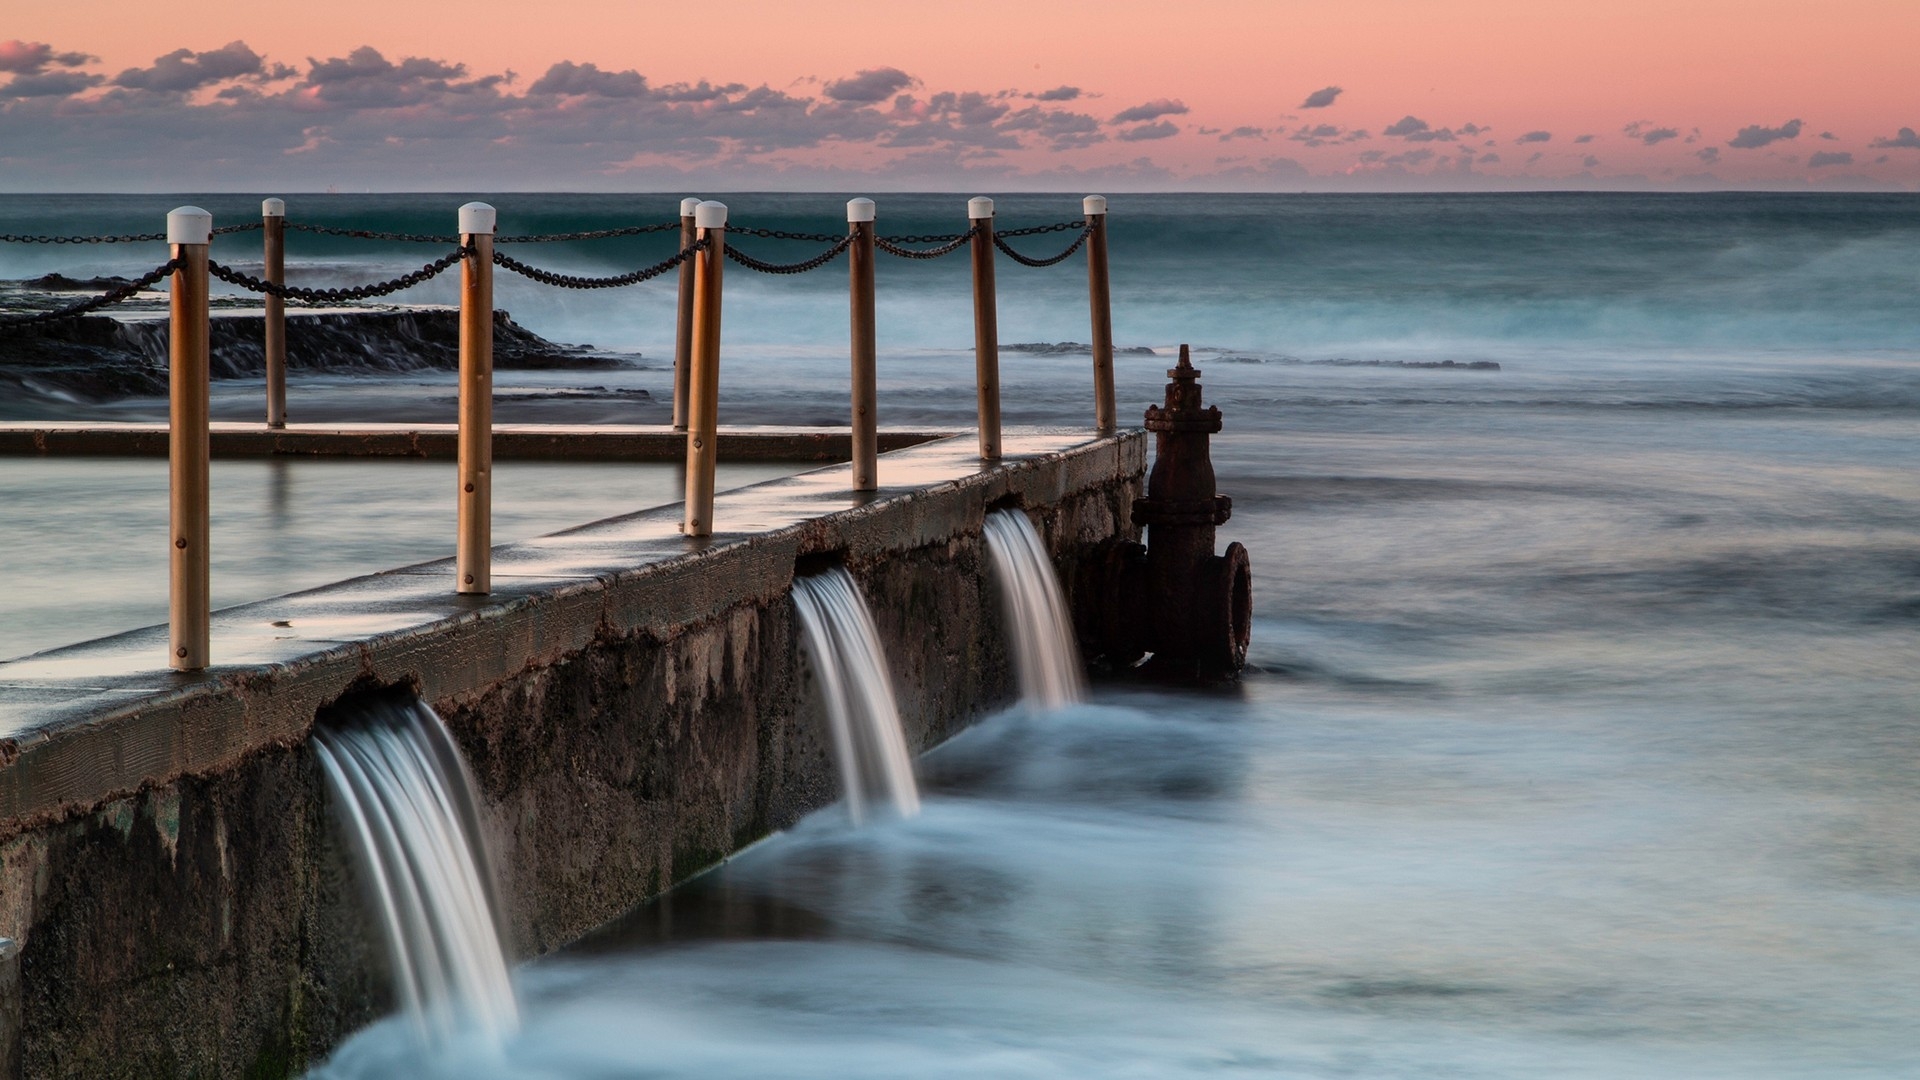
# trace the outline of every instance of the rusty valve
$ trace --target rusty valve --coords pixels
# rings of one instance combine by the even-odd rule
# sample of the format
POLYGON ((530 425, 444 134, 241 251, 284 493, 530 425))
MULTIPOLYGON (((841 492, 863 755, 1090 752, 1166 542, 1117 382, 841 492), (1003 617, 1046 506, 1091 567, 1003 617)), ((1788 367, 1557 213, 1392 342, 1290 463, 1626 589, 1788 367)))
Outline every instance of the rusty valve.
POLYGON ((1130 665, 1152 652, 1146 669, 1157 676, 1178 680, 1233 678, 1245 665, 1251 623, 1251 571, 1246 549, 1237 542, 1215 555, 1216 528, 1231 516, 1231 499, 1217 492, 1208 439, 1223 428, 1219 408, 1203 406, 1198 370, 1191 365, 1188 346, 1181 345, 1178 365, 1170 370, 1164 405, 1147 408, 1144 425, 1156 436, 1155 460, 1147 481, 1147 496, 1133 501, 1132 522, 1146 529, 1146 545, 1121 541, 1108 550, 1102 577, 1106 578, 1089 628, 1099 651, 1112 663, 1130 665))

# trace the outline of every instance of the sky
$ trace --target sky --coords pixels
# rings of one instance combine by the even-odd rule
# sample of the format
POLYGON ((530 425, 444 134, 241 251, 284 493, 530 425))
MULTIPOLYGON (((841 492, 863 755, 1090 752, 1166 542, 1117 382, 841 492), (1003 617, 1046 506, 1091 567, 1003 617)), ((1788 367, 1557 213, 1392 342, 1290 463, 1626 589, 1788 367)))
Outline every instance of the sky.
POLYGON ((335 0, 319 2, 12 0, 0 27, 0 191, 634 190, 1246 190, 1815 189, 1920 191, 1920 0, 1103 0, 818 0, 704 0, 700 3, 335 0))

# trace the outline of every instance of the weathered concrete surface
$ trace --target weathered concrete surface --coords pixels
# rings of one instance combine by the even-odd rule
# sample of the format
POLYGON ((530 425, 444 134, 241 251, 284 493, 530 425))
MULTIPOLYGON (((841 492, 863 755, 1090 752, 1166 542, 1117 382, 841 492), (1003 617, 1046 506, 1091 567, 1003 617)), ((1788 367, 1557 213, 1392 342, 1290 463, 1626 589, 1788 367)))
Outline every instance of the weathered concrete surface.
POLYGON ((716 537, 693 542, 677 534, 678 508, 649 511, 496 550, 494 596, 459 598, 443 561, 217 613, 213 671, 191 677, 166 671, 163 627, 0 664, 0 936, 21 943, 11 964, 0 947, 0 1067, 15 1059, 29 1076, 281 1076, 301 1068, 388 1005, 381 957, 327 816, 320 775, 304 743, 318 711, 359 687, 407 684, 439 708, 475 767, 517 956, 547 952, 838 794, 809 694, 789 594, 796 564, 841 561, 860 579, 889 650, 911 747, 922 750, 1011 696, 1012 681, 979 533, 988 508, 1026 506, 1067 571, 1128 525, 1144 469, 1144 438, 1035 433, 1009 435, 1006 462, 982 471, 967 437, 931 443, 882 457, 880 493, 851 496, 844 465, 720 495, 716 537))
MULTIPOLYGON (((454 461, 457 447, 456 424, 371 424, 349 425, 295 424, 276 430, 257 423, 214 422, 210 431, 211 453, 218 458, 297 456, 403 457, 454 461)), ((597 425, 590 427, 495 424, 491 433, 495 460, 670 461, 686 459, 686 434, 660 425, 597 425)), ((168 426, 163 423, 0 422, 0 455, 135 456, 166 457, 169 445, 168 426)), ((721 428, 716 442, 721 459, 731 461, 846 461, 852 456, 850 428, 785 429, 761 427, 721 428)), ((878 432, 879 450, 889 452, 944 437, 951 433, 890 429, 878 432)))

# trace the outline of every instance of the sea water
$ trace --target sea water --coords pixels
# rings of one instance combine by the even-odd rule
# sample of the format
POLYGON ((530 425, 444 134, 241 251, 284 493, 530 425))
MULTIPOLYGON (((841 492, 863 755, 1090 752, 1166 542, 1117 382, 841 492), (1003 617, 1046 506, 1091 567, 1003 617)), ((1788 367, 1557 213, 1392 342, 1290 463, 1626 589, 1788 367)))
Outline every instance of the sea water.
MULTIPOLYGON (((1159 397, 1175 344, 1192 341, 1208 399, 1226 414, 1213 460, 1235 516, 1220 532, 1253 552, 1253 665, 1237 686, 1210 694, 1102 684, 1086 706, 990 719, 923 761, 923 814, 858 832, 813 819, 570 952, 523 969, 524 1029, 486 1070, 515 1076, 824 1077, 1905 1077, 1920 1066, 1920 424, 1920 200, 1908 195, 1115 196, 1111 210, 1116 342, 1118 378, 1123 421, 1159 397)), ((844 269, 791 279, 729 272, 720 415, 725 422, 845 422, 844 269)), ((966 425, 973 410, 970 305, 959 259, 879 265, 881 423, 966 425)), ((501 305, 546 336, 669 357, 671 286, 608 295, 538 291, 502 274, 501 305)), ((1086 341, 1084 274, 1076 260, 1043 272, 1000 263, 1004 341, 1086 341)), ((1093 415, 1086 355, 1005 352, 1002 365, 1008 423, 1087 424, 1093 415)), ((497 196, 503 233, 666 219, 674 197, 497 196)), ((288 198, 291 218, 449 231, 463 195, 288 198)), ((836 233, 841 203, 827 196, 727 195, 736 223, 836 233)), ((311 247, 311 281, 344 284, 423 262, 431 250, 311 247)), ((420 1063, 390 1023, 355 1038, 365 1075, 464 1075, 458 1054, 420 1063)), ((881 234, 963 229, 963 195, 879 197, 881 234)), ((601 274, 647 264, 661 252, 634 245, 541 247, 539 264, 601 274)), ((1073 217, 1078 199, 1034 194, 998 200, 1002 229, 1073 217)), ((378 408, 397 412, 445 387, 383 382, 378 408)), ((801 258, 810 245, 740 238, 760 258, 801 258)), ((610 376, 665 397, 656 366, 610 376)), ((1011 241, 1035 255, 1057 249, 1058 234, 1011 241)), ((98 408, 158 415, 152 402, 98 408)))

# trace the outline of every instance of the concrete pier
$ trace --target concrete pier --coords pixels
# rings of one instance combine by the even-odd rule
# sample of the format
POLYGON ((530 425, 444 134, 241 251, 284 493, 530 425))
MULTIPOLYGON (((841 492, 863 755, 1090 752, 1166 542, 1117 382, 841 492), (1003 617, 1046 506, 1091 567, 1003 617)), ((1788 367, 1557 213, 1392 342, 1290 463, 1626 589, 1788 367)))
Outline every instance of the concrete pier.
POLYGON ((983 466, 971 436, 925 442, 887 455, 879 491, 854 493, 846 464, 718 495, 712 538, 681 537, 678 507, 662 507, 494 550, 492 596, 451 594, 446 559, 215 613, 211 669, 187 675, 163 668, 165 628, 153 628, 0 664, 0 940, 0 1045, 0 1076, 292 1075, 390 1006, 376 938, 328 815, 323 783, 305 742, 317 715, 359 692, 406 685, 439 709, 474 767, 500 875, 512 950, 521 958, 548 952, 838 795, 832 765, 808 689, 789 592, 797 566, 839 561, 858 577, 889 650, 910 747, 923 751, 1014 694, 980 533, 988 509, 1020 505, 1045 535, 1068 588, 1111 539, 1136 539, 1129 515, 1145 474, 1144 436, 1009 432, 1000 461, 983 466))

